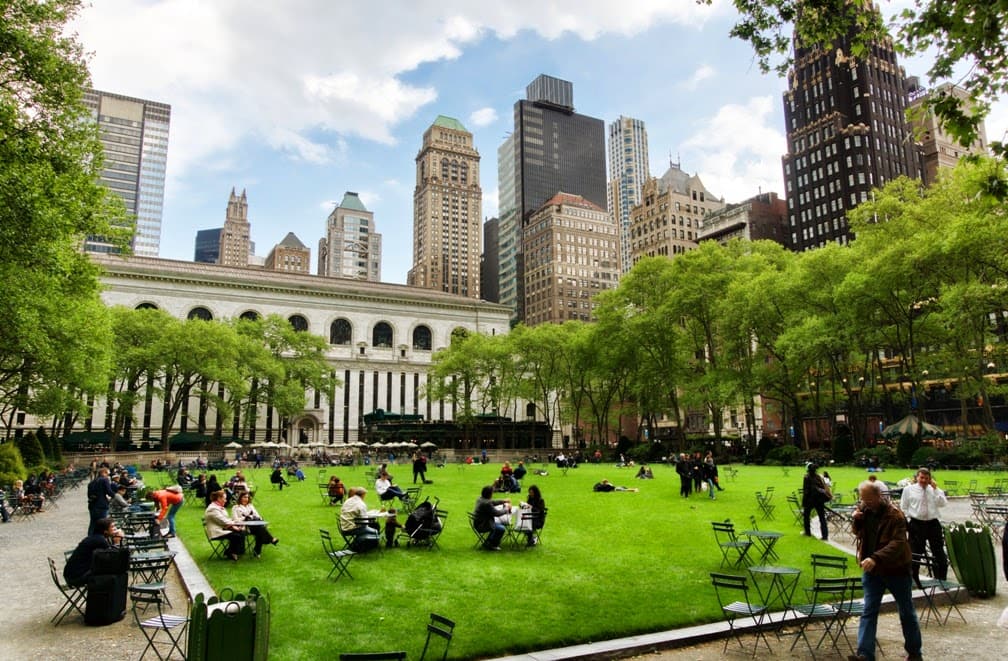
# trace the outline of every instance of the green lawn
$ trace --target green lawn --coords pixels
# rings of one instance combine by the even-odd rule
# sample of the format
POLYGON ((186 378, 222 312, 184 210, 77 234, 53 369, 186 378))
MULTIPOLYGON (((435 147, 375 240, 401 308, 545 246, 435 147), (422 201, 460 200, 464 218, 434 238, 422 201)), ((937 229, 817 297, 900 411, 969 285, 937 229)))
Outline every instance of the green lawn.
MULTIPOLYGON (((566 474, 551 467, 548 476, 528 475, 523 485, 539 484, 550 511, 540 547, 491 553, 475 549, 467 518, 481 487, 496 478, 500 464, 430 469, 424 495, 437 496, 449 516, 437 550, 397 548, 355 557, 350 566, 355 580, 326 580, 330 565, 322 550, 317 529, 326 527, 338 538, 337 509, 323 503, 317 490, 318 468, 306 468, 307 480, 278 492, 270 488, 267 469, 245 471, 258 490, 256 505, 280 541, 279 547, 267 547, 259 561, 248 555, 238 563, 208 559, 210 550, 200 525, 203 505, 189 502, 179 514, 179 534, 213 586, 245 590, 254 585, 270 595, 272 604, 271 659, 333 658, 338 652, 406 650, 412 659, 420 656, 429 611, 437 612, 457 621, 450 657, 460 658, 497 656, 681 627, 721 619, 707 573, 717 570, 721 559, 709 522, 730 518, 743 530, 756 510, 755 491, 774 485, 775 521, 760 521, 760 527, 786 533, 778 545, 782 564, 808 569, 809 554, 831 550, 816 539, 800 536, 784 497, 801 486, 803 468, 738 466, 734 482, 722 471, 723 490, 713 502, 704 493, 685 500, 678 495, 679 481, 671 467, 654 465, 655 480, 634 480, 635 469, 618 469, 609 464, 583 466, 566 474), (591 486, 603 478, 641 490, 637 493, 593 493, 591 486)), ((858 468, 829 470, 848 503, 851 491, 866 474, 858 468)), ((348 485, 367 486, 369 506, 379 505, 371 484, 363 484, 364 468, 329 468, 348 485)), ((936 474, 937 480, 979 478, 981 488, 998 475, 945 472, 936 474)), ((409 465, 390 469, 402 486, 411 486, 409 465)), ((910 471, 889 471, 881 476, 892 483, 910 471)), ((811 582, 805 570, 800 586, 811 582)), ((231 474, 217 473, 222 483, 231 474)))

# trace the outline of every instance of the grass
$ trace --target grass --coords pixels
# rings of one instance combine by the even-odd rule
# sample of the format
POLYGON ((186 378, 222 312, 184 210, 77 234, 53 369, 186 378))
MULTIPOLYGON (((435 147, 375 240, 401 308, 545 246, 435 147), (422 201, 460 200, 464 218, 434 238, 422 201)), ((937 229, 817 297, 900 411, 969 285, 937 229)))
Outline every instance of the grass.
MULTIPOLYGON (((684 500, 678 494, 679 481, 672 467, 653 465, 655 480, 634 480, 634 469, 618 469, 609 464, 583 466, 564 474, 550 467, 548 476, 527 475, 523 485, 539 484, 550 511, 539 547, 493 553, 476 550, 467 518, 481 487, 497 477, 499 464, 429 469, 424 495, 438 498, 449 516, 437 550, 397 548, 355 557, 349 566, 355 580, 325 580, 331 565, 322 553, 318 530, 325 527, 338 538, 337 508, 324 504, 316 487, 318 468, 306 468, 307 480, 280 491, 271 489, 266 469, 244 471, 258 490, 255 503, 281 544, 265 548, 261 559, 243 558, 239 563, 212 560, 200 523, 202 504, 189 502, 178 514, 179 534, 213 586, 246 590, 253 585, 270 595, 272 607, 270 658, 297 660, 335 657, 340 652, 406 650, 410 658, 420 657, 429 611, 437 612, 456 621, 451 658, 491 657, 657 631, 720 620, 720 612, 709 584, 709 572, 718 570, 721 558, 709 522, 731 518, 743 530, 756 510, 754 492, 775 485, 775 521, 760 521, 760 527, 786 533, 777 546, 781 564, 804 569, 800 586, 810 585, 809 554, 835 551, 815 539, 801 536, 784 497, 802 485, 802 468, 740 466, 734 482, 722 473, 723 490, 713 502, 703 493, 684 500), (637 493, 593 493, 591 486, 603 478, 641 490, 637 493)), ((829 470, 845 502, 851 502, 851 491, 866 474, 859 468, 829 470)), ((379 506, 372 484, 364 484, 364 468, 328 468, 347 484, 368 486, 367 503, 379 506)), ((983 488, 999 475, 942 471, 936 479, 979 479, 983 488)), ((399 485, 410 486, 409 465, 391 467, 399 485)), ((910 474, 892 471, 881 475, 888 482, 910 474)))

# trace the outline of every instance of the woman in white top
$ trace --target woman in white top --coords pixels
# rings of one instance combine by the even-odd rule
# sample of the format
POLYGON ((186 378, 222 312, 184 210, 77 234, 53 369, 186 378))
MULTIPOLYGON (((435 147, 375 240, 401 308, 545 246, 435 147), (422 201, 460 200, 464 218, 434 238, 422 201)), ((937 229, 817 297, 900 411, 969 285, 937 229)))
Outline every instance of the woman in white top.
MULTIPOLYGON (((233 520, 240 522, 259 521, 264 520, 251 502, 251 494, 247 491, 239 492, 237 503, 233 506, 231 515, 233 520)), ((265 525, 250 525, 245 528, 255 539, 255 543, 253 551, 255 557, 260 557, 263 544, 278 544, 278 539, 272 536, 265 525)))

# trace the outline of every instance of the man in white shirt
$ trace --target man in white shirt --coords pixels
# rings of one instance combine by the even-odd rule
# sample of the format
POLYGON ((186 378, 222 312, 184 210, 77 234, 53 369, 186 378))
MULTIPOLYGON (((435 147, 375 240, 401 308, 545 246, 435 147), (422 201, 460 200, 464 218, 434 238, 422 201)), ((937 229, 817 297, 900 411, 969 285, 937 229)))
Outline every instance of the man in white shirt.
MULTIPOLYGON (((946 580, 947 576, 948 562, 944 546, 943 530, 939 518, 940 510, 948 502, 945 494, 934 481, 928 468, 923 467, 918 469, 914 482, 903 489, 900 504, 902 509, 908 518, 908 531, 912 554, 924 554, 926 545, 930 550, 934 564, 935 578, 946 580)), ((919 575, 919 563, 914 563, 914 576, 919 575)))

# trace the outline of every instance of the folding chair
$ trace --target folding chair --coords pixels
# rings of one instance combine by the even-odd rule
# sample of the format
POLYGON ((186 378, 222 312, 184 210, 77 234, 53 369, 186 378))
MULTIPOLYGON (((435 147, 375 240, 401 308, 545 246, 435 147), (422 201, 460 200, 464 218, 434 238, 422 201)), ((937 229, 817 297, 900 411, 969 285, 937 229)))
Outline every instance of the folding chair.
POLYGON ((206 538, 211 548, 211 559, 225 559, 228 546, 228 541, 226 538, 214 539, 210 537, 205 525, 205 519, 201 519, 206 538))
POLYGON ((934 571, 933 559, 928 552, 923 554, 913 554, 913 561, 919 564, 921 569, 927 572, 928 577, 915 576, 914 581, 917 586, 923 593, 925 598, 924 607, 925 611, 923 619, 924 627, 928 624, 933 613, 938 624, 946 625, 953 608, 965 624, 966 620, 958 606, 964 586, 953 580, 944 580, 933 577, 934 571), (947 608, 943 618, 934 598, 940 593, 945 596, 947 608))
POLYGON ((813 553, 811 556, 811 563, 813 571, 813 579, 817 579, 823 577, 839 577, 846 577, 848 567, 849 557, 845 556, 813 553))
POLYGON ((760 555, 758 561, 761 565, 770 560, 776 560, 780 558, 775 550, 776 544, 783 535, 783 533, 759 530, 756 515, 749 515, 750 523, 752 528, 741 533, 750 538, 758 548, 760 555))
POLYGON ((795 525, 803 526, 803 509, 799 500, 795 494, 789 494, 786 499, 793 516, 795 525))
POLYGON ((422 487, 410 487, 405 490, 405 494, 401 500, 401 508, 407 515, 411 513, 421 501, 420 500, 422 489, 422 487))
POLYGON ((448 649, 452 639, 455 622, 437 614, 431 612, 430 617, 430 621, 427 625, 427 636, 423 650, 421 654, 420 661, 424 661, 428 650, 432 635, 440 637, 446 641, 442 661, 447 658, 448 649))
POLYGON ((487 541, 490 531, 478 531, 475 525, 475 517, 471 511, 468 515, 471 530, 476 536, 477 540, 473 548, 478 548, 486 546, 487 541))
POLYGON ((86 599, 86 586, 72 586, 61 581, 61 577, 56 568, 54 560, 49 556, 48 560, 53 581, 64 597, 65 601, 58 611, 50 620, 54 625, 58 626, 65 616, 75 609, 83 618, 83 612, 82 607, 86 599))
POLYGON ((844 611, 833 604, 848 601, 849 583, 848 578, 816 578, 812 587, 807 589, 811 597, 811 602, 793 606, 799 627, 791 648, 792 652, 800 639, 804 641, 813 659, 825 640, 829 639, 834 649, 838 652, 837 641, 841 633, 842 621, 846 616, 844 611), (808 634, 816 624, 822 624, 822 633, 813 649, 808 634))
POLYGON ((175 553, 162 553, 157 555, 139 554, 131 555, 129 568, 131 574, 135 577, 133 588, 158 591, 163 597, 168 606, 173 607, 167 595, 167 585, 164 579, 167 572, 172 564, 175 553))
MULTIPOLYGON (((845 601, 833 604, 841 613, 843 617, 839 621, 839 635, 843 636, 852 653, 856 653, 856 636, 853 642, 846 632, 847 621, 853 618, 860 618, 864 613, 863 586, 861 577, 849 575, 846 579, 848 583, 845 601)), ((884 655, 881 644, 876 636, 876 647, 881 655, 884 655)))
POLYGON ((728 520, 722 522, 712 522, 712 528, 722 554, 721 568, 727 565, 737 568, 749 564, 748 554, 752 544, 752 539, 741 539, 736 536, 734 525, 728 520))
POLYGON ((140 656, 141 661, 146 655, 148 650, 153 650, 160 660, 170 659, 175 651, 184 659, 186 654, 184 646, 186 628, 189 621, 187 617, 163 613, 162 595, 159 590, 133 586, 130 591, 134 619, 147 640, 147 645, 140 656), (158 615, 142 620, 140 610, 145 612, 149 608, 155 608, 158 615), (167 654, 162 655, 159 645, 168 649, 167 654), (162 632, 167 640, 160 640, 162 632))
POLYGON ((340 661, 406 661, 406 651, 397 651, 395 652, 359 653, 341 653, 339 656, 340 661))
POLYGON ((338 581, 341 576, 345 575, 352 580, 353 578, 348 569, 349 562, 356 553, 348 549, 336 549, 334 545, 329 530, 319 529, 323 550, 332 563, 332 567, 327 575, 327 579, 333 576, 333 573, 336 572, 335 580, 338 581))
POLYGON ((752 618, 756 636, 753 651, 753 658, 757 657, 759 641, 762 640, 771 654, 773 653, 765 634, 764 619, 767 613, 767 608, 760 604, 752 603, 749 598, 746 577, 717 573, 710 573, 712 582, 719 605, 729 624, 730 636, 725 639, 723 653, 727 651, 729 638, 735 638, 741 649, 746 650, 741 638, 744 628, 736 628, 736 621, 740 618, 752 618), (741 594, 741 600, 730 600, 735 596, 741 594))
POLYGON ((770 502, 770 497, 761 492, 756 491, 755 494, 759 509, 764 520, 773 520, 774 518, 773 512, 776 506, 770 502))

